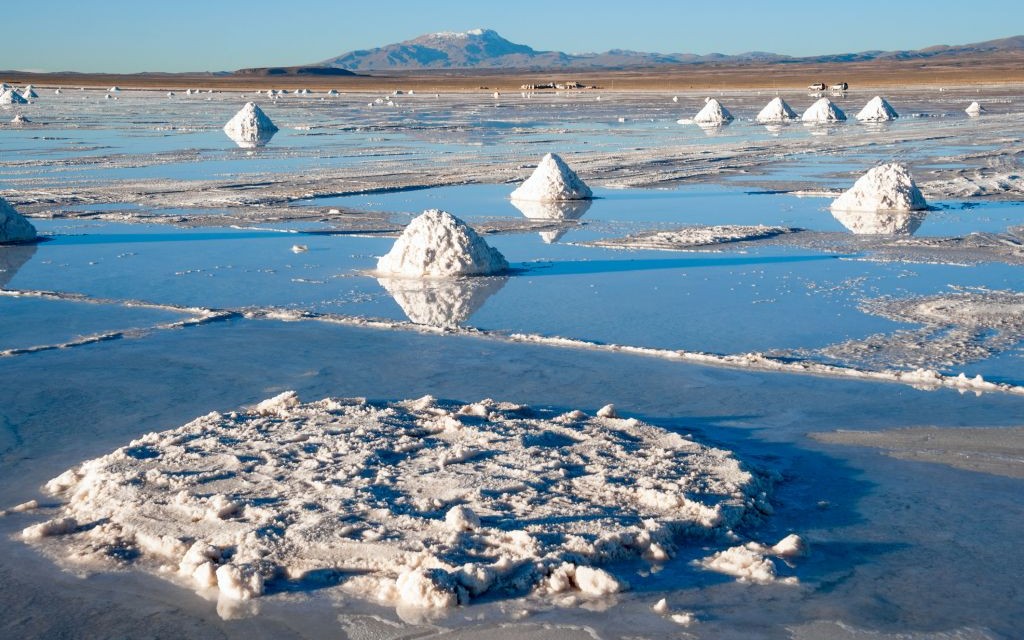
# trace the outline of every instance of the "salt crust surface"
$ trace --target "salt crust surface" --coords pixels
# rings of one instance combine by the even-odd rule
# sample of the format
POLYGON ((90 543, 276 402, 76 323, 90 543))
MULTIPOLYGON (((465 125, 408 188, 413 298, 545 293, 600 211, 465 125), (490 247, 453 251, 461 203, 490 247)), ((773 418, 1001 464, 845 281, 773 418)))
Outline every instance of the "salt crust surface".
POLYGON ((596 246, 637 249, 678 250, 737 242, 758 240, 798 231, 792 228, 760 225, 714 225, 710 226, 695 226, 672 230, 651 232, 632 235, 623 238, 599 240, 588 244, 596 246))
MULTIPOLYGON (((875 212, 880 211, 912 211, 926 209, 928 205, 906 166, 898 163, 888 163, 873 168, 856 181, 852 187, 831 203, 830 207, 833 212, 846 210, 875 212)), ((856 233, 901 233, 899 226, 880 218, 878 223, 871 222, 871 218, 863 218, 864 222, 850 229, 856 233)))
POLYGON ((699 125, 721 125, 732 121, 733 117, 729 111, 716 99, 712 98, 708 98, 704 106, 693 118, 693 122, 699 125))
POLYGON ((564 161, 558 154, 548 153, 543 157, 534 171, 526 181, 511 193, 510 199, 539 202, 551 202, 567 200, 584 200, 592 197, 592 191, 564 161))
POLYGON ((35 239, 37 236, 35 227, 23 216, 18 213, 5 199, 0 198, 0 243, 6 243, 27 242, 35 239))
POLYGON ((890 121, 900 117, 894 108, 881 96, 875 96, 857 113, 855 117, 858 121, 872 122, 890 121))
POLYGON ((493 275, 507 270, 509 265, 500 252, 490 246, 471 228, 462 221, 449 213, 432 208, 412 220, 387 254, 378 259, 377 273, 381 275, 416 278, 446 278, 477 275, 493 275))
POLYGON ((887 297, 866 301, 859 307, 863 312, 883 317, 898 323, 920 325, 916 328, 902 329, 886 334, 876 334, 826 347, 821 351, 827 357, 864 367, 894 366, 943 369, 985 359, 1015 349, 1024 338, 1024 293, 1012 291, 968 290, 935 295, 904 298, 887 297))
POLYGON ((466 405, 439 402, 431 397, 389 404, 372 404, 360 399, 328 399, 303 405, 293 392, 284 392, 242 413, 211 413, 174 430, 148 434, 111 453, 68 470, 45 485, 44 491, 65 501, 51 519, 24 529, 23 538, 72 566, 103 569, 118 564, 140 567, 198 590, 237 601, 257 597, 277 583, 311 580, 330 572, 347 592, 397 606, 429 609, 454 606, 485 593, 552 594, 570 591, 592 596, 612 594, 629 586, 598 565, 648 555, 662 559, 685 542, 727 531, 743 519, 766 511, 766 480, 747 471, 728 452, 701 445, 686 437, 631 419, 591 417, 577 411, 562 414, 488 400, 466 405))
POLYGON ((780 97, 775 97, 760 111, 756 117, 757 123, 779 123, 799 119, 798 114, 780 97))
POLYGON ((820 98, 802 114, 802 121, 810 123, 824 123, 842 121, 847 119, 843 111, 827 98, 820 98))
POLYGON ((237 143, 243 146, 258 146, 267 142, 279 129, 255 102, 249 102, 224 125, 224 132, 237 143))

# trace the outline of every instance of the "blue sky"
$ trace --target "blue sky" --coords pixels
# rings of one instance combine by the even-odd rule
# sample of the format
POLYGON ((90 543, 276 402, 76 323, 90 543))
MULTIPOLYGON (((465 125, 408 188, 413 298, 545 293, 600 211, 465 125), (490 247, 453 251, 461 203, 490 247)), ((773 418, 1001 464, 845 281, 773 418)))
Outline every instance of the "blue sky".
POLYGON ((801 55, 884 49, 910 49, 939 44, 963 44, 1024 33, 1024 3, 1019 0, 951 1, 840 0, 827 10, 812 9, 824 3, 732 0, 694 3, 645 0, 606 1, 528 0, 497 2, 438 0, 372 0, 360 3, 322 0, 169 0, 154 2, 143 0, 37 0, 33 2, 10 2, 4 7, 5 45, 0 57, 0 69, 132 72, 143 71, 230 70, 243 67, 312 63, 351 50, 392 43, 434 31, 492 27, 508 39, 540 49, 579 52, 619 48, 658 52, 733 53, 755 50, 801 55))

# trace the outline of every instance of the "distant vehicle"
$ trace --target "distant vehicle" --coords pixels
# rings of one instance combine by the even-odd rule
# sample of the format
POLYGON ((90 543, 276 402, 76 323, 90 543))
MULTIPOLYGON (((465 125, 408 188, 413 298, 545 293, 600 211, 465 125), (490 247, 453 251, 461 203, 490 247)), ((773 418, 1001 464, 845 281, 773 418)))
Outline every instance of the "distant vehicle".
POLYGON ((826 89, 825 83, 818 82, 820 83, 815 83, 808 85, 807 89, 810 91, 822 91, 826 89))
POLYGON ((829 87, 830 91, 837 92, 842 92, 848 90, 848 83, 844 82, 834 84, 829 87))

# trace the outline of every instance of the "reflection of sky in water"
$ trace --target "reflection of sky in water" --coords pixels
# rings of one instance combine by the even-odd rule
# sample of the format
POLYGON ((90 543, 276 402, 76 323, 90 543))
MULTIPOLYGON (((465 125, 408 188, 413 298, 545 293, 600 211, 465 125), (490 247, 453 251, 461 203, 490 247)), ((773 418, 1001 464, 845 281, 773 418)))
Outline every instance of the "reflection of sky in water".
MULTIPOLYGON (((464 291, 457 286, 427 286, 417 282, 383 283, 364 275, 391 245, 394 239, 222 229, 188 229, 95 223, 76 224, 40 221, 41 231, 57 235, 42 245, 11 282, 14 288, 71 290, 99 297, 139 299, 173 304, 233 308, 270 306, 411 321, 438 326, 465 324, 483 329, 555 335, 622 344, 726 353, 819 347, 901 327, 895 322, 862 313, 857 306, 864 297, 934 293, 953 281, 964 286, 1013 287, 1019 285, 1015 267, 994 264, 971 267, 871 263, 809 251, 764 247, 737 252, 689 253, 625 251, 545 243, 533 233, 488 235, 487 241, 501 251, 517 271, 506 279, 482 279, 464 291), (309 246, 307 253, 293 254, 290 247, 297 242, 309 246)), ((598 199, 584 221, 604 202, 598 199)))

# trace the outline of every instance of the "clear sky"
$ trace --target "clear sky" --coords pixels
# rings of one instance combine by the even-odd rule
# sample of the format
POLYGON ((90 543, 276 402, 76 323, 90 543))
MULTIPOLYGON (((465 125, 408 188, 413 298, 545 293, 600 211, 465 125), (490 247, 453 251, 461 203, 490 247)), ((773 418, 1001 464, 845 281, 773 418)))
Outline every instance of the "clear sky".
POLYGON ((4 3, 3 16, 5 43, 0 56, 0 69, 131 72, 231 70, 244 67, 303 64, 322 60, 352 50, 389 44, 434 31, 492 28, 508 39, 543 51, 590 52, 617 48, 656 52, 733 53, 756 50, 795 55, 853 52, 874 49, 913 49, 938 44, 961 44, 1024 34, 1024 2, 1018 0, 950 1, 857 0, 832 2, 731 0, 690 2, 642 0, 508 0, 504 2, 439 0, 365 0, 359 3, 340 0, 35 0, 4 3))

